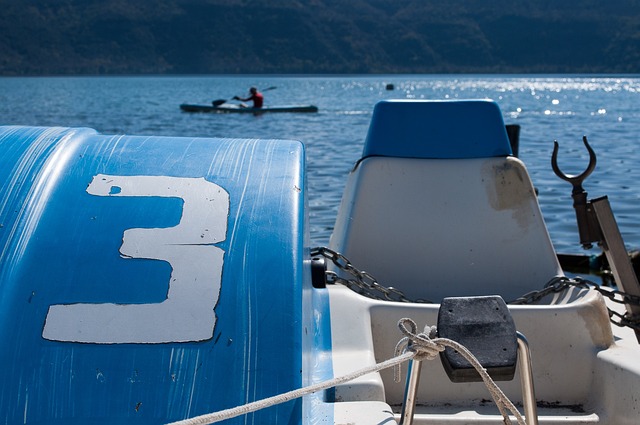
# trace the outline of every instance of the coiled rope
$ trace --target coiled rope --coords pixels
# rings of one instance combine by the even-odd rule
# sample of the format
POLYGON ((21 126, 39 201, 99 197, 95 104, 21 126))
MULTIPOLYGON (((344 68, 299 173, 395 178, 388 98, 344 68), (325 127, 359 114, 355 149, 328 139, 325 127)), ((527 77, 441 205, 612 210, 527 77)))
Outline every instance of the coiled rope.
POLYGON ((525 420, 513 404, 500 389, 472 353, 462 345, 452 340, 444 338, 435 338, 436 328, 427 326, 423 333, 417 333, 417 326, 414 321, 408 318, 403 318, 397 324, 404 337, 397 343, 394 357, 385 361, 333 379, 240 406, 179 421, 173 422, 167 425, 204 425, 218 422, 253 412, 292 400, 351 381, 365 375, 392 367, 396 367, 394 376, 399 382, 400 365, 406 361, 413 359, 419 361, 436 359, 438 353, 449 347, 458 351, 478 371, 503 417, 505 424, 510 424, 509 412, 514 415, 519 425, 526 425, 525 420))

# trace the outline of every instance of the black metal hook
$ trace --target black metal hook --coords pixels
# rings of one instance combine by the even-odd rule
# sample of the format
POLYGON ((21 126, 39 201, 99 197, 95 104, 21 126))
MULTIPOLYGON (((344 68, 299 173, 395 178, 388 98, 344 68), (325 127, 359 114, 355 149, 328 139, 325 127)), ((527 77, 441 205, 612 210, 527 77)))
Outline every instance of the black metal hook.
POLYGON ((558 142, 554 140, 554 147, 551 160, 552 169, 558 177, 572 184, 573 188, 572 194, 584 192, 582 185, 582 182, 594 171, 597 162, 596 155, 594 151, 589 144, 586 136, 583 136, 583 142, 589 153, 589 163, 585 171, 578 175, 567 175, 561 171, 557 163, 557 158, 559 146, 558 142))
POLYGON ((602 239, 600 228, 591 208, 590 203, 587 199, 587 193, 582 186, 583 181, 590 175, 595 168, 596 164, 596 154, 588 143, 586 136, 583 136, 583 142, 589 153, 589 163, 585 171, 578 175, 567 175, 560 170, 557 163, 558 146, 558 142, 554 140, 554 147, 551 160, 552 169, 558 177, 570 183, 573 187, 572 191, 573 205, 575 211, 581 243, 586 250, 592 247, 592 242, 596 242, 602 239))

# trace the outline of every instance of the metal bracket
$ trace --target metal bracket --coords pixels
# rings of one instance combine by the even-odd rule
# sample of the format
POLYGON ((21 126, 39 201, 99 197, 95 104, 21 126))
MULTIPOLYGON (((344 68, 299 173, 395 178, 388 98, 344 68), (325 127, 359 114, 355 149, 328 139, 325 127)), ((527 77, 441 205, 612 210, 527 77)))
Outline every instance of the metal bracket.
MULTIPOLYGON (((606 196, 592 200, 587 201, 587 193, 582 186, 583 181, 591 174, 596 164, 596 155, 584 136, 583 141, 589 153, 590 159, 587 169, 579 175, 571 176, 564 174, 559 168, 557 164, 558 143, 554 140, 554 148, 551 161, 552 167, 556 175, 562 179, 572 184, 573 188, 572 192, 573 204, 576 214, 581 245, 586 249, 592 248, 592 243, 597 242, 602 249, 608 261, 618 287, 623 291, 635 296, 640 296, 640 285, 632 266, 616 221, 606 196)), ((640 307, 625 302, 627 313, 632 319, 640 316, 640 307)), ((636 337, 640 343, 640 331, 636 331, 636 337)))

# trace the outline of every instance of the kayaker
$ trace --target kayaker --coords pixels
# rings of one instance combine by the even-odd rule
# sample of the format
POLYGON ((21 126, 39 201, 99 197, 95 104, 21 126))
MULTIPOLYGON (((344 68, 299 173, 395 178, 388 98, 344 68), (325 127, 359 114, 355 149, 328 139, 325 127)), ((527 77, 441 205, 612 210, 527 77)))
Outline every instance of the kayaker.
POLYGON ((243 102, 248 101, 252 101, 253 103, 253 108, 262 108, 264 99, 263 95, 254 87, 251 87, 249 91, 251 95, 249 97, 245 98, 241 98, 237 96, 234 96, 233 99, 243 101, 243 102))

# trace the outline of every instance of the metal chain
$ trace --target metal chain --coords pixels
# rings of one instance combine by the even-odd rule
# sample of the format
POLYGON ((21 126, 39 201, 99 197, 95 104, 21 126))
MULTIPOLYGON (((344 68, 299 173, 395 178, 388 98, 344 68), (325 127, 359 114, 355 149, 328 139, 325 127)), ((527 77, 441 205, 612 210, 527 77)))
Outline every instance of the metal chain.
POLYGON ((403 292, 393 287, 387 287, 380 285, 376 279, 366 271, 357 269, 345 256, 335 251, 325 247, 319 247, 311 249, 311 255, 314 256, 320 255, 329 260, 339 269, 351 275, 354 279, 346 279, 340 276, 336 272, 330 271, 326 271, 326 282, 329 284, 339 283, 360 294, 369 298, 380 300, 405 302, 410 303, 432 303, 432 301, 421 299, 412 300, 406 297, 403 292))
MULTIPOLYGON (((338 269, 347 273, 354 278, 348 279, 339 276, 336 272, 327 270, 325 274, 327 284, 341 284, 366 297, 378 300, 395 301, 411 303, 433 303, 433 301, 422 299, 413 300, 406 297, 402 291, 393 287, 386 287, 380 284, 372 275, 365 271, 357 269, 345 256, 327 247, 317 247, 311 249, 311 256, 321 256, 331 261, 338 269)), ((552 293, 558 293, 571 287, 586 288, 594 289, 613 302, 640 306, 640 297, 613 289, 606 289, 595 283, 579 277, 573 278, 560 276, 552 279, 540 290, 530 292, 508 303, 514 305, 532 304, 552 293)), ((640 317, 631 317, 628 313, 620 314, 608 308, 611 323, 622 327, 627 326, 640 331, 640 317)))
POLYGON ((587 282, 580 278, 571 279, 563 276, 559 276, 554 278, 553 278, 545 285, 543 289, 530 292, 512 301, 508 302, 508 304, 518 305, 525 304, 532 304, 550 294, 563 291, 573 286, 577 287, 586 288, 589 286, 587 282))
MULTIPOLYGON (((629 305, 640 306, 640 297, 635 295, 630 294, 614 289, 606 289, 598 285, 591 286, 612 302, 625 305, 629 305)), ((611 323, 612 323, 620 327, 629 327, 640 332, 640 316, 633 316, 626 312, 622 314, 608 308, 611 323)))

